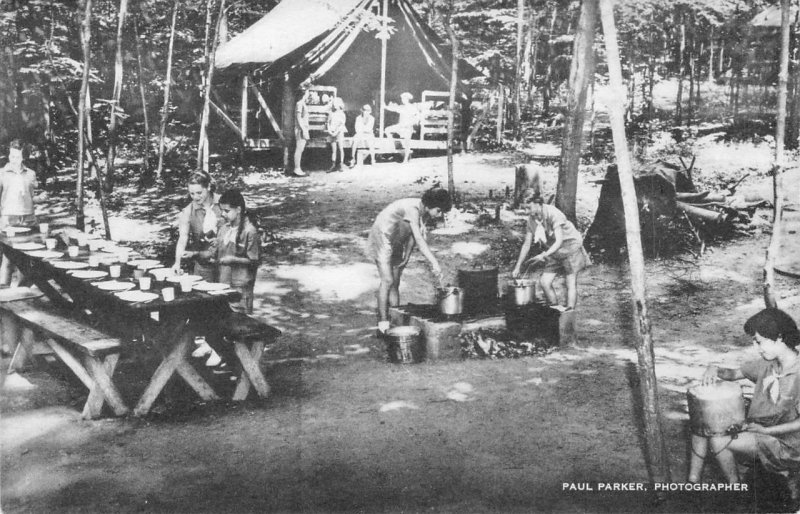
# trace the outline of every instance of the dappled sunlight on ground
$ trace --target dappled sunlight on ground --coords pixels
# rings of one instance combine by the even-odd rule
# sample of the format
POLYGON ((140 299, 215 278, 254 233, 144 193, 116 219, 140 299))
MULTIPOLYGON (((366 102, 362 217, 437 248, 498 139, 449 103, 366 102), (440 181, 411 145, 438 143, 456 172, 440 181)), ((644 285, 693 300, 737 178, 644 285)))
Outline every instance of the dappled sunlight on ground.
POLYGON ((34 439, 58 431, 66 426, 79 420, 79 414, 72 410, 64 408, 50 408, 13 415, 5 414, 0 422, 0 438, 4 451, 22 448, 34 439))
POLYGON ((316 228, 308 228, 288 231, 279 233, 282 238, 291 239, 300 239, 308 241, 332 241, 340 239, 351 240, 358 240, 358 237, 351 234, 336 232, 332 232, 316 228))
POLYGON ((489 245, 476 242, 466 242, 462 241, 451 244, 451 252, 469 258, 479 255, 489 249, 489 245))
POLYGON ((351 264, 329 266, 319 265, 279 266, 273 269, 273 273, 279 278, 297 281, 301 292, 312 292, 319 296, 322 301, 345 301, 354 300, 363 294, 375 288, 378 279, 376 267, 367 263, 355 263, 351 264))

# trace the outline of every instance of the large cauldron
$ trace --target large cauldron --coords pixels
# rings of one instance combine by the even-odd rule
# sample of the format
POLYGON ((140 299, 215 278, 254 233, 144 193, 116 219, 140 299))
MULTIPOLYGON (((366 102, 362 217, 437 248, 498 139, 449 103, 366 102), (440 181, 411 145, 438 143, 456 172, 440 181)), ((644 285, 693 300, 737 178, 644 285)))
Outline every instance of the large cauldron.
POLYGON ((464 301, 464 313, 469 314, 478 314, 485 310, 487 305, 493 305, 497 303, 498 295, 498 268, 475 268, 477 269, 458 270, 457 278, 459 287, 463 290, 464 301))

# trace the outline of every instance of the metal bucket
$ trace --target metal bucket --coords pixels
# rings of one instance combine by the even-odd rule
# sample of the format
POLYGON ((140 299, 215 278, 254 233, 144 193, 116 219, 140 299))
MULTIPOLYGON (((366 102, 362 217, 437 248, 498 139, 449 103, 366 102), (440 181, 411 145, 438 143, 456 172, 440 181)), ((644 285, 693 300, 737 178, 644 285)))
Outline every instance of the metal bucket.
POLYGON ((464 312, 468 314, 478 314, 485 310, 487 305, 496 304, 498 299, 498 268, 479 268, 468 270, 458 270, 457 277, 458 285, 463 290, 464 298, 464 312))
POLYGON ((390 362, 402 364, 408 364, 423 361, 421 338, 421 328, 414 326, 400 326, 391 328, 385 334, 389 359, 390 362))
POLYGON ((745 421, 745 404, 740 385, 730 382, 721 382, 716 384, 705 386, 701 385, 690 388, 687 392, 688 407, 690 420, 690 429, 694 434, 706 437, 738 433, 745 421))
POLYGON ((509 288, 512 293, 513 304, 517 306, 522 306, 531 304, 536 301, 535 288, 535 281, 531 279, 513 279, 509 284, 509 288))
POLYGON ((437 289, 437 298, 441 314, 453 316, 462 314, 463 310, 464 296, 462 288, 449 286, 437 289))

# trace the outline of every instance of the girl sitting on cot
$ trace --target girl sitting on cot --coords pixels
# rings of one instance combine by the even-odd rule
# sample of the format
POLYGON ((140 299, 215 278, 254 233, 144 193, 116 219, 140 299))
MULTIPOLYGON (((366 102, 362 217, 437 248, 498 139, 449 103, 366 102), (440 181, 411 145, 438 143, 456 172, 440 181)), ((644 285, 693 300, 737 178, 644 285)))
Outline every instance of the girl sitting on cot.
POLYGON ((218 201, 224 222, 218 232, 212 255, 217 265, 219 282, 226 283, 242 294, 242 300, 237 304, 233 304, 232 308, 236 311, 251 314, 253 310, 254 287, 260 255, 260 238, 257 230, 247 214, 244 198, 238 190, 232 189, 222 194, 218 201))
MULTIPOLYGON (((700 482, 705 459, 709 453, 714 457, 729 483, 739 483, 739 477, 736 460, 754 463, 757 458, 765 469, 788 477, 790 471, 800 471, 800 358, 797 347, 800 343, 800 333, 794 320, 787 313, 775 308, 767 308, 748 319, 744 326, 744 331, 753 338, 753 343, 762 358, 742 364, 740 368, 728 369, 710 365, 702 377, 702 385, 709 385, 720 379, 730 381, 746 378, 756 383, 743 431, 737 434, 707 437, 691 434, 691 455, 688 479, 690 483, 700 482)), ((789 486, 793 501, 800 499, 797 481, 790 477, 789 486)))

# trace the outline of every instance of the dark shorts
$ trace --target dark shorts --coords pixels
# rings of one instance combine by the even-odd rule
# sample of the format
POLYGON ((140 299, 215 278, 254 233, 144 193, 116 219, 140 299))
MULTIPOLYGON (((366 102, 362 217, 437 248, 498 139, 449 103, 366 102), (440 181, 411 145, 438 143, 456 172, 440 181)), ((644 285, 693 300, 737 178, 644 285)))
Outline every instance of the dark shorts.
POLYGON ((546 258, 543 272, 567 275, 574 274, 579 272, 589 265, 590 261, 581 243, 577 241, 572 241, 562 245, 562 247, 550 256, 546 258))

